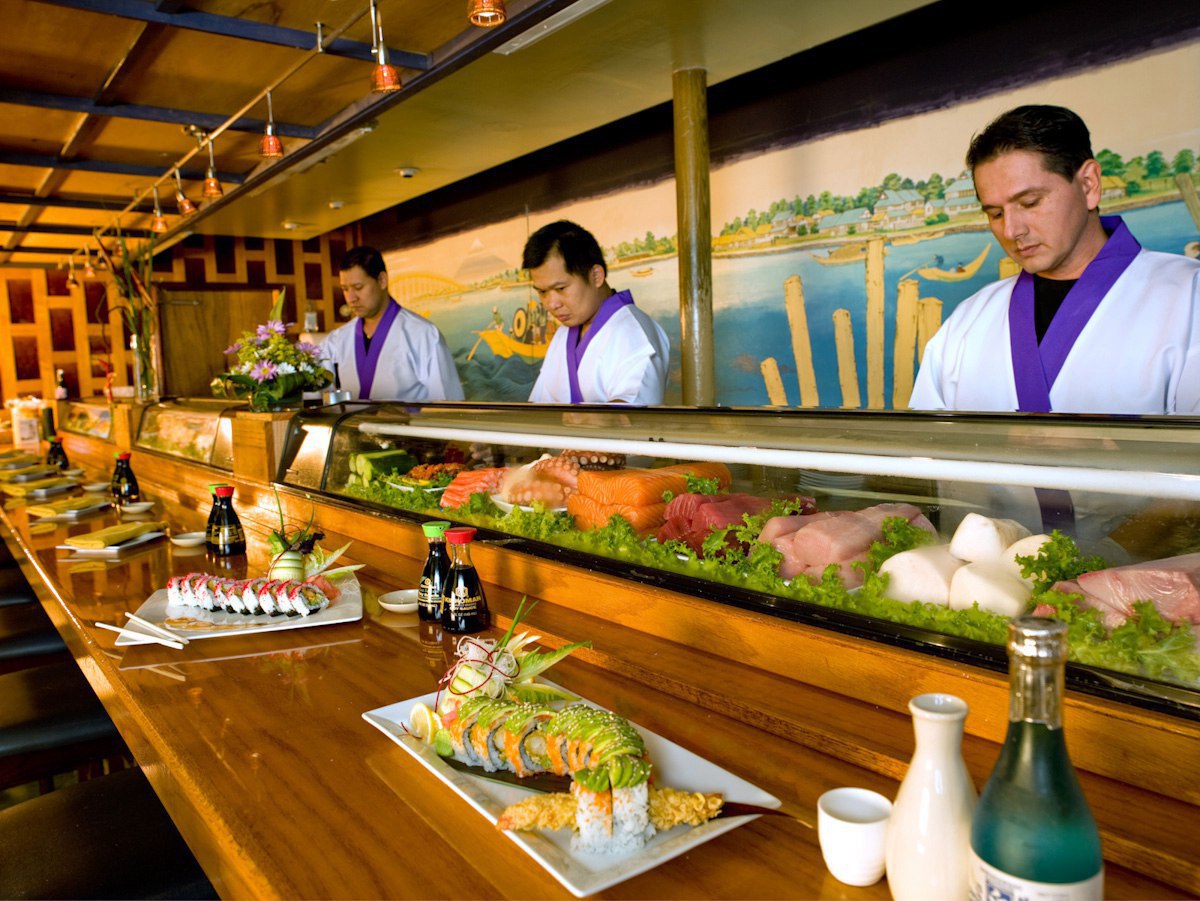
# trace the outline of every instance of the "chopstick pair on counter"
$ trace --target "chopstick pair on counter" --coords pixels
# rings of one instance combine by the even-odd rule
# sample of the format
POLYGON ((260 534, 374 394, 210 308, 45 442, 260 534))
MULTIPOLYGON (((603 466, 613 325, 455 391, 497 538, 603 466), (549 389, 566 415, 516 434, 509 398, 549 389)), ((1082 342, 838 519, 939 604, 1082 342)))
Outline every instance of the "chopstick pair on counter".
POLYGON ((147 631, 128 629, 118 626, 100 622, 95 623, 96 627, 117 633, 132 640, 136 643, 142 644, 155 643, 181 650, 188 643, 188 639, 160 627, 127 611, 126 615, 130 621, 140 626, 147 631))

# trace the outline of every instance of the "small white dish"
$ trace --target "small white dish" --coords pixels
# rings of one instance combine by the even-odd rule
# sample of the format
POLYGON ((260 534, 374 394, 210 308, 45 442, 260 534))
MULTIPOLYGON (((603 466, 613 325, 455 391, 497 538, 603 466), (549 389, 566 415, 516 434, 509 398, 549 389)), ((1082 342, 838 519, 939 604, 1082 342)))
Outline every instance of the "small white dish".
POLYGON ((61 476, 72 477, 79 477, 84 475, 84 470, 81 468, 72 468, 70 469, 66 469, 61 472, 61 476))
POLYGON ((418 589, 406 589, 389 592, 379 597, 380 606, 385 610, 395 613, 412 613, 418 609, 417 597, 418 589))
POLYGON ((110 484, 107 482, 94 482, 92 483, 87 483, 82 486, 83 490, 90 492, 106 492, 110 490, 110 484))
POLYGON ((141 501, 122 505, 118 507, 119 512, 124 513, 138 514, 148 512, 154 505, 154 501, 141 501))
POLYGON ((172 543, 181 547, 195 547, 204 544, 206 537, 206 533, 197 531, 180 533, 169 536, 172 543))

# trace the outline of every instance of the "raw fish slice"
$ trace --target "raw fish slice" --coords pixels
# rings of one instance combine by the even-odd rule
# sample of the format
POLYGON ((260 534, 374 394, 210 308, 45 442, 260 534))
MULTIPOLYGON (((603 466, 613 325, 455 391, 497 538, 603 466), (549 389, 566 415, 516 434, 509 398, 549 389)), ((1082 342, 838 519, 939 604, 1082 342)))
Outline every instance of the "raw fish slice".
POLYGON ((951 555, 948 544, 921 547, 898 553, 886 560, 880 567, 880 574, 887 574, 889 578, 885 596, 906 603, 917 601, 945 605, 949 604, 951 585, 955 572, 963 565, 963 561, 951 555))
POLYGON ((1108 606, 1129 616, 1133 613, 1133 603, 1139 601, 1151 601, 1165 619, 1175 622, 1200 623, 1200 552, 1081 574, 1077 580, 1082 589, 1099 599, 1108 606))
POLYGON ((659 468, 653 471, 659 473, 667 472, 674 473, 680 473, 698 478, 716 479, 720 490, 726 490, 732 483, 732 475, 727 465, 719 462, 689 461, 659 468))
POLYGON ((714 529, 742 525, 744 515, 756 516, 762 514, 771 507, 772 500, 747 494, 731 494, 729 495, 716 495, 714 501, 702 506, 695 511, 692 520, 693 528, 701 531, 706 535, 714 529))
POLYGON ((778 549, 783 550, 777 543, 777 539, 786 539, 790 540, 799 529, 812 523, 838 515, 836 512, 817 512, 809 514, 803 514, 775 517, 768 519, 758 537, 758 541, 773 544, 778 549))
POLYGON ((624 469, 619 470, 580 472, 577 496, 581 495, 605 505, 626 505, 637 507, 661 504, 665 510, 664 494, 669 491, 673 496, 687 493, 687 478, 683 473, 663 470, 624 469))
POLYGON ((603 504, 578 492, 570 497, 567 502, 567 512, 574 517, 576 528, 587 531, 607 525, 612 516, 619 515, 626 519, 638 534, 645 535, 662 527, 666 503, 661 503, 639 506, 624 504, 603 504))
POLYGON ((973 512, 967 514, 957 528, 951 540, 951 553, 968 562, 1001 560, 1006 549, 1017 541, 1030 536, 1030 531, 1015 520, 990 518, 973 512))
POLYGON ((1089 593, 1081 587, 1076 580, 1059 581, 1053 585, 1052 590, 1063 594, 1076 596, 1076 601, 1079 606, 1088 609, 1094 609, 1101 613, 1102 621, 1105 627, 1111 629, 1119 627, 1127 620, 1128 614, 1120 610, 1115 609, 1098 597, 1089 593))
POLYGON ((847 512, 805 525, 793 535, 791 553, 803 569, 803 573, 814 580, 819 580, 829 564, 838 564, 840 575, 847 588, 860 587, 863 581, 863 574, 851 565, 864 560, 872 543, 882 538, 882 530, 879 524, 857 512, 847 512))
POLYGON ((981 609, 1009 617, 1018 616, 1025 612, 1032 593, 1031 587, 1013 573, 1009 567, 1002 562, 997 560, 966 563, 955 572, 950 586, 949 605, 952 609, 961 610, 970 609, 976 602, 981 609))

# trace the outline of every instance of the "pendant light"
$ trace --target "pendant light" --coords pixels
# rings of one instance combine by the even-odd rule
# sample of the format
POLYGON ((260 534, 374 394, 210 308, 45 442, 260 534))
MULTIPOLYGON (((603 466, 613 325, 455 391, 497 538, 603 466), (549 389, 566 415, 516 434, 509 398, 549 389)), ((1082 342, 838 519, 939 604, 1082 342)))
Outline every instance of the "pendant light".
POLYGON ((93 279, 96 277, 96 273, 90 258, 90 247, 85 245, 85 258, 84 277, 87 279, 93 279))
POLYGON ((392 93, 400 90, 402 85, 398 70, 388 62, 387 46, 383 37, 381 20, 377 6, 377 0, 371 0, 370 6, 372 30, 372 47, 376 60, 376 65, 372 74, 372 93, 392 93))
POLYGON ((68 259, 69 271, 68 279, 66 283, 69 288, 78 287, 79 284, 75 276, 73 256, 68 259))
POLYGON ((503 24, 507 18, 507 13, 504 0, 469 0, 468 7, 468 18, 471 24, 482 27, 493 27, 503 24))
POLYGON ((277 159, 285 156, 281 140, 275 133, 275 125, 273 117, 273 109, 271 92, 267 90, 266 95, 268 110, 268 118, 264 133, 260 141, 260 156, 264 159, 277 159))
POLYGON ((176 190, 176 196, 177 208, 180 215, 185 217, 195 212, 196 208, 194 203, 188 199, 184 192, 180 174, 177 167, 174 172, 177 187, 176 190))
POLYGON ((152 186, 154 206, 154 216, 152 222, 151 229, 152 233, 161 234, 169 231, 169 225, 161 209, 158 193, 157 184, 152 186))
POLYGON ((205 199, 214 200, 223 196, 223 189, 219 180, 216 175, 214 154, 213 149, 213 143, 210 137, 207 142, 210 160, 210 164, 206 172, 202 194, 205 199))

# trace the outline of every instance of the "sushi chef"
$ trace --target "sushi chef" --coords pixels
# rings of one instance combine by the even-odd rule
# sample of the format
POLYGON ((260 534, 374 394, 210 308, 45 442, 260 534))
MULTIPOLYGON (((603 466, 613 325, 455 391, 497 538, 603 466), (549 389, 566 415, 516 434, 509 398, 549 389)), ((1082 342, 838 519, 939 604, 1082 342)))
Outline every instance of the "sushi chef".
POLYGON ((381 253, 373 247, 361 246, 349 250, 340 261, 340 287, 355 318, 331 332, 323 343, 322 349, 327 361, 337 364, 342 388, 358 399, 417 401, 463 400, 464 394, 454 362, 446 342, 437 326, 423 317, 401 307, 389 294, 387 273, 381 253))
POLYGON ((624 403, 652 405, 662 404, 667 376, 670 346, 666 333, 651 317, 636 307, 630 291, 617 292, 607 283, 607 268, 596 237, 574 222, 562 220, 545 225, 529 238, 523 250, 523 265, 545 309, 560 325, 553 335, 529 401, 541 403, 624 403))
POLYGON ((996 239, 1023 271, 986 287, 960 304, 928 343, 909 404, 913 409, 1131 414, 1200 414, 1200 262, 1180 255, 1144 251, 1119 216, 1100 216, 1101 169, 1093 155, 1087 126, 1073 111, 1057 106, 1021 106, 1002 114, 973 139, 967 154, 980 204, 996 239))

